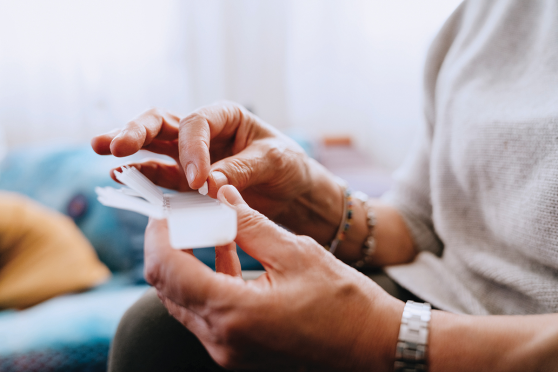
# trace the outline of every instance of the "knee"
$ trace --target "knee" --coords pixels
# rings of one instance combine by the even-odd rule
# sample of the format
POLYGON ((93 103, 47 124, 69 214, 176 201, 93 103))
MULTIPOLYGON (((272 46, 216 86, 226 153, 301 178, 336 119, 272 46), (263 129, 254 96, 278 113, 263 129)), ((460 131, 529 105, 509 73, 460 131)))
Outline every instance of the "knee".
POLYGON ((146 370, 144 366, 152 361, 154 356, 158 351, 157 342, 161 342, 161 337, 165 338, 161 332, 161 327, 170 322, 177 323, 168 313, 158 298, 154 289, 149 289, 137 302, 128 309, 121 319, 111 345, 109 360, 109 371, 114 372, 135 370, 139 371, 146 370))
POLYGON ((108 369, 109 372, 129 371, 137 371, 196 370, 223 371, 213 361, 197 338, 179 322, 170 315, 159 299, 154 289, 150 289, 125 313, 121 320, 111 346, 108 369))

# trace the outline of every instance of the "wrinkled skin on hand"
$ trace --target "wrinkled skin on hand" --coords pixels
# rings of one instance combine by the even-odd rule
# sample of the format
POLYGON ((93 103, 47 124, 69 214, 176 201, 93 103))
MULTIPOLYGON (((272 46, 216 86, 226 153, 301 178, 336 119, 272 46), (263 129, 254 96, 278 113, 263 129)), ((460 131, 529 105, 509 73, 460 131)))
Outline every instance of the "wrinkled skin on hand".
POLYGON ((96 137, 90 142, 97 154, 121 157, 132 155, 142 149, 171 157, 175 161, 170 163, 159 160, 149 160, 131 165, 135 167, 156 184, 163 187, 180 191, 197 190, 207 179, 211 198, 215 198, 220 187, 226 184, 234 185, 252 207, 272 218, 281 213, 294 198, 310 189, 308 157, 296 143, 237 104, 226 102, 200 108, 183 119, 155 109, 149 110, 130 122, 124 127, 96 137))
POLYGON ((390 296, 365 276, 338 260, 309 237, 295 235, 281 228, 248 206, 233 186, 223 186, 218 194, 218 199, 235 209, 238 215, 238 233, 236 241, 244 250, 262 263, 267 272, 255 281, 242 281, 239 261, 234 244, 216 248, 216 273, 205 266, 189 252, 172 249, 169 244, 166 221, 151 220, 147 228, 145 247, 146 279, 157 288, 160 298, 171 314, 196 335, 216 362, 229 369, 288 370, 373 370, 383 371, 392 369, 399 322, 404 304, 390 296))
MULTIPOLYGON (((255 281, 243 282, 235 243, 216 248, 216 273, 194 258, 191 250, 175 250, 170 247, 166 221, 151 220, 146 230, 145 251, 145 273, 147 281, 157 288, 159 296, 171 314, 198 337, 216 362, 229 369, 288 370, 368 370, 386 371, 392 369, 400 317, 404 304, 390 296, 366 277, 338 260, 310 237, 294 235, 269 220, 283 213, 294 199, 310 209, 293 209, 282 215, 283 220, 291 221, 302 213, 309 213, 309 222, 319 214, 331 218, 323 240, 335 232, 339 216, 331 216, 331 206, 335 204, 340 214, 342 196, 339 188, 324 169, 308 158, 296 143, 236 104, 222 103, 202 108, 183 119, 157 110, 150 110, 120 129, 95 137, 92 141, 93 150, 102 155, 129 156, 142 149, 171 157, 174 161, 147 160, 133 165, 159 186, 182 191, 197 189, 207 180, 211 197, 218 198, 236 210, 238 217, 237 243, 264 266, 266 273, 255 281), (311 209, 320 201, 325 201, 323 210, 311 209), (314 198, 298 197, 310 191, 314 198)), ((319 223, 315 234, 325 229, 319 223)))

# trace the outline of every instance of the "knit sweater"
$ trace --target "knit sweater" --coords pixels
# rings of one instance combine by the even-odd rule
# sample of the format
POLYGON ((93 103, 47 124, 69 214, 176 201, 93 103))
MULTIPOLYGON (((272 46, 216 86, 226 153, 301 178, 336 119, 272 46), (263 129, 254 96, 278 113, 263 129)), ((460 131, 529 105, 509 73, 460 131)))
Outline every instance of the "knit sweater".
POLYGON ((558 312, 558 0, 470 0, 463 3, 446 22, 430 49, 425 72, 425 129, 417 146, 395 177, 396 185, 383 199, 401 212, 420 254, 411 264, 387 267, 385 272, 401 285, 438 308, 458 313, 477 314, 526 314, 558 312))

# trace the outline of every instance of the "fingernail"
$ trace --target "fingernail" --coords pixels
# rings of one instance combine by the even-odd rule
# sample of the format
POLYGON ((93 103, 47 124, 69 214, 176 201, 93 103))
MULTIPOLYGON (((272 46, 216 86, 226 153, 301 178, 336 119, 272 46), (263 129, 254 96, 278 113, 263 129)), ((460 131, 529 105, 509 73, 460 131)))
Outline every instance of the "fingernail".
POLYGON ((207 195, 208 191, 208 183, 209 182, 205 181, 201 188, 198 189, 198 192, 202 195, 207 195))
POLYGON ((223 191, 222 193, 227 202, 233 205, 237 205, 240 204, 245 203, 242 197, 238 191, 234 186, 230 185, 227 185, 223 187, 223 191))
POLYGON ((193 183, 197 175, 198 171, 196 166, 194 163, 190 163, 187 167, 187 180, 190 186, 191 188, 193 183))
POLYGON ((217 190, 218 190, 223 186, 228 184, 228 179, 222 172, 218 171, 214 171, 210 174, 213 178, 217 190))

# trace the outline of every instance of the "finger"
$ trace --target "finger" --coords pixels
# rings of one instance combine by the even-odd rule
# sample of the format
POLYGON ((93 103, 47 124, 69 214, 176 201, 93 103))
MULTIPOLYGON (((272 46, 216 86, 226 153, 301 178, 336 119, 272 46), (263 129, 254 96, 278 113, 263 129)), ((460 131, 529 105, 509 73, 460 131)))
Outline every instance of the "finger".
POLYGON ((140 115, 140 116, 126 124, 122 131, 112 138, 110 145, 110 151, 114 156, 121 157, 132 155, 138 151, 143 147, 148 145, 156 138, 160 140, 167 141, 176 140, 178 137, 178 117, 152 109, 140 115))
POLYGON ((248 140, 252 140, 258 133, 251 133, 250 128, 254 127, 255 120, 253 116, 242 107, 232 103, 224 103, 203 107, 180 121, 179 133, 180 159, 191 188, 196 189, 200 188, 208 178, 210 171, 210 143, 212 139, 219 138, 227 144, 223 147, 230 151, 236 153, 245 148, 248 140))
POLYGON ((261 146, 256 142, 235 155, 227 157, 211 165, 211 171, 208 179, 209 195, 215 198, 220 187, 229 184, 235 186, 240 192, 252 185, 262 183, 272 178, 277 171, 276 167, 270 166, 274 161, 268 155, 268 146, 261 146))
POLYGON ((217 194, 220 188, 225 185, 229 184, 227 176, 220 171, 216 170, 212 171, 207 179, 208 185, 208 191, 207 195, 215 199, 217 198, 217 194))
MULTIPOLYGON (((139 163, 133 163, 128 165, 136 168, 156 185, 169 189, 180 191, 190 191, 188 184, 182 172, 181 168, 178 164, 166 162, 159 160, 150 159, 139 163)), ((114 181, 121 183, 116 178, 114 171, 122 172, 122 167, 118 167, 111 170, 110 174, 114 181)))
POLYGON ((146 229, 145 240, 145 279, 164 295, 179 305, 192 309, 203 305, 209 300, 213 300, 214 303, 220 301, 234 301, 245 292, 244 283, 241 279, 213 272, 210 268, 201 262, 191 254, 186 254, 180 250, 176 250, 170 247, 167 220, 156 220, 151 218, 146 229))
POLYGON ((112 141, 121 131, 121 129, 114 129, 107 133, 96 136, 91 140, 91 144, 92 148, 97 154, 102 155, 111 155, 110 145, 112 141))
POLYGON ((227 274, 233 276, 242 277, 240 261, 237 252, 235 243, 231 243, 223 246, 215 246, 215 264, 216 272, 227 274))
POLYGON ((274 271, 284 271, 298 252, 298 246, 297 237, 293 234, 281 228, 260 213, 252 209, 245 203, 240 194, 233 186, 227 185, 219 189, 218 199, 232 208, 236 210, 238 224, 236 242, 244 251, 262 263, 266 270, 271 269, 274 271))
POLYGON ((143 146, 143 149, 154 153, 168 156, 175 159, 178 163, 179 159, 178 140, 169 141, 165 141, 157 139, 154 139, 150 144, 143 146))

